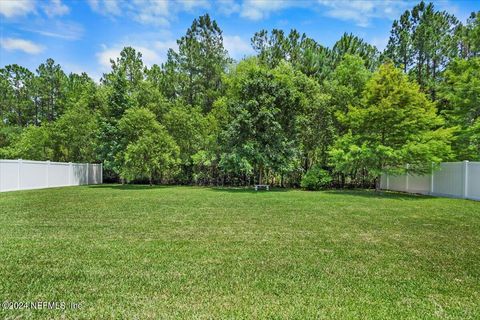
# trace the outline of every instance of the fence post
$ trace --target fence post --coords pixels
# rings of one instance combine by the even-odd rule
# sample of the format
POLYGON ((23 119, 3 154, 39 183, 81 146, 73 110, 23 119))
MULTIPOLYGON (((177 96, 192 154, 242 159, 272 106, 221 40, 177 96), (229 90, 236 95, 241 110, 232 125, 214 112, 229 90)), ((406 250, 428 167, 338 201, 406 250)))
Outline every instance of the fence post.
POLYGON ((388 175, 388 173, 384 174, 386 175, 386 180, 387 188, 385 189, 390 190, 389 173, 388 175))
POLYGON ((88 186, 89 182, 89 166, 90 166, 88 162, 87 164, 87 176, 86 183, 88 186))
POLYGON ((1 171, 2 163, 2 162, 0 159, 0 193, 2 189, 2 184, 1 181, 2 183, 1 173, 2 169, 1 171))
POLYGON ((430 194, 433 194, 434 192, 434 164, 432 161, 431 165, 431 169, 430 186, 430 194))
POLYGON ((410 165, 408 163, 406 166, 406 191, 408 194, 409 190, 409 169, 410 165))
POLYGON ((463 182, 464 182, 463 189, 463 198, 468 198, 468 169, 469 161, 465 160, 466 161, 463 161, 463 182))
POLYGON ((18 170, 17 174, 18 172, 17 186, 17 190, 21 190, 21 171, 22 163, 22 159, 18 159, 18 170))
POLYGON ((104 162, 100 163, 100 184, 103 184, 103 163, 104 162))
POLYGON ((69 174, 68 181, 70 187, 72 184, 73 169, 72 162, 69 162, 69 174))
POLYGON ((47 167, 46 182, 46 186, 48 187, 50 186, 49 182, 50 168, 50 160, 47 160, 46 163, 47 167))

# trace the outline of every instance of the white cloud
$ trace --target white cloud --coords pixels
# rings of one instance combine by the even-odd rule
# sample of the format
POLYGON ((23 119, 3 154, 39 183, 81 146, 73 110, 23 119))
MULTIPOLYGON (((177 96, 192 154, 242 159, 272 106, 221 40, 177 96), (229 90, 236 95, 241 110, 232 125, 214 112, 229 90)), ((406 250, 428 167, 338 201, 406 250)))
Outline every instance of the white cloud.
POLYGON ((62 3, 61 0, 51 0, 50 3, 43 6, 44 11, 49 17, 60 16, 64 15, 69 13, 70 11, 69 7, 62 3))
POLYGON ((44 25, 36 27, 24 28, 23 30, 39 34, 50 37, 58 38, 68 40, 77 40, 82 37, 84 32, 84 28, 80 25, 74 22, 69 22, 53 21, 44 27, 44 25))
POLYGON ((229 52, 229 55, 233 58, 237 60, 249 55, 254 54, 254 51, 249 42, 236 35, 232 36, 225 35, 223 39, 225 49, 229 52))
POLYGON ((117 0, 88 0, 88 3, 92 10, 96 12, 101 13, 105 15, 119 15, 121 12, 117 0))
POLYGON ((171 41, 162 42, 158 41, 154 43, 154 46, 147 48, 146 46, 132 45, 118 45, 111 47, 103 46, 103 50, 96 54, 98 63, 99 63, 103 71, 109 71, 111 66, 110 59, 114 60, 119 57, 120 57, 120 53, 124 47, 129 46, 133 48, 142 54, 142 59, 144 64, 149 67, 155 64, 160 64, 165 62, 168 49, 176 43, 171 41))
POLYGON ((29 54, 37 54, 43 51, 44 47, 40 45, 34 43, 28 40, 26 40, 18 38, 5 38, 0 40, 1 47, 8 51, 15 51, 17 50, 22 51, 29 54))
POLYGON ((234 13, 240 12, 241 8, 241 6, 234 0, 219 0, 215 3, 217 8, 220 13, 225 15, 228 16, 234 13))
POLYGON ((373 37, 369 43, 375 46, 379 51, 383 51, 386 47, 388 43, 389 39, 389 37, 373 37))
POLYGON ((92 10, 105 15, 114 17, 116 16, 125 15, 141 23, 146 24, 160 26, 169 26, 171 21, 175 18, 178 13, 186 11, 187 12, 193 12, 199 9, 205 9, 210 7, 210 3, 206 0, 178 0, 174 1, 160 0, 134 0, 130 1, 110 0, 87 0, 92 10))
POLYGON ((365 27, 369 25, 371 19, 377 18, 388 19, 392 20, 398 17, 402 12, 413 4, 403 0, 392 1, 394 0, 378 1, 372 2, 374 1, 356 0, 358 1, 346 0, 317 0, 321 7, 326 8, 325 15, 342 20, 349 20, 354 21, 357 25, 365 27))
POLYGON ((32 0, 3 0, 0 5, 0 14, 8 18, 18 16, 22 16, 26 15, 31 12, 35 12, 35 2, 32 0))
POLYGON ((197 9, 206 9, 210 8, 210 4, 209 1, 205 0, 177 0, 177 3, 186 11, 191 12, 197 9))
POLYGON ((177 40, 169 40, 165 41, 156 41, 154 45, 161 55, 166 57, 166 53, 167 53, 169 49, 174 49, 172 50, 178 51, 178 45, 176 41, 177 40))
POLYGON ((245 18, 252 20, 260 20, 264 18, 268 17, 271 12, 279 11, 286 8, 297 5, 301 4, 301 2, 296 3, 291 1, 283 0, 278 0, 274 1, 268 0, 245 0, 242 5, 240 15, 245 18))

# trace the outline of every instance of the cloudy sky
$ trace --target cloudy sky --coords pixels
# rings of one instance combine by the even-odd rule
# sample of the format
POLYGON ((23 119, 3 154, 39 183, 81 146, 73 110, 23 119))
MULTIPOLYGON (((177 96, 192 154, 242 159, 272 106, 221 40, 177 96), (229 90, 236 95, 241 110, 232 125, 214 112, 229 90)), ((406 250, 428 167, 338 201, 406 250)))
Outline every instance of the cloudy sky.
MULTIPOLYGON (((417 2, 408 0, 377 1, 349 0, 314 0, 310 1, 294 0, 221 0, 217 1, 195 0, 45 0, 0 0, 0 67, 15 63, 25 66, 32 70, 49 57, 60 63, 66 72, 86 72, 96 79, 109 69, 109 59, 117 56, 123 46, 132 46, 141 51, 146 64, 162 63, 165 59, 168 48, 176 48, 176 39, 183 35, 194 18, 207 12, 218 22, 224 33, 224 43, 231 56, 237 59, 252 54, 250 39, 255 32, 262 29, 280 28, 286 30, 293 28, 305 33, 323 45, 330 46, 345 32, 351 32, 382 49, 386 46, 392 21, 417 2)), ((480 1, 443 0, 434 2, 437 8, 451 12, 464 22, 471 12, 480 10, 480 1)))

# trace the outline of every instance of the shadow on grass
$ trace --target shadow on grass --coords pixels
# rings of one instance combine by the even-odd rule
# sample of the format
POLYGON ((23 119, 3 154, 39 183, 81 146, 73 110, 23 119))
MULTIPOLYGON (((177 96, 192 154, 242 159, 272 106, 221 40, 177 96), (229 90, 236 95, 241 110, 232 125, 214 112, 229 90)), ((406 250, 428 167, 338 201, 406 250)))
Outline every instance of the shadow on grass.
POLYGON ((225 187, 203 186, 174 185, 153 185, 153 186, 138 184, 104 184, 100 185, 88 185, 87 188, 98 189, 103 189, 126 190, 130 191, 135 190, 152 190, 169 188, 184 187, 198 188, 218 192, 241 193, 269 193, 286 192, 290 189, 282 188, 272 188, 268 191, 264 189, 257 191, 252 187, 225 187))
MULTIPOLYGON (((268 191, 263 189, 257 191, 252 187, 225 187, 203 186, 161 185, 153 185, 153 186, 138 184, 104 184, 100 185, 89 185, 88 188, 97 189, 107 189, 131 191, 139 191, 154 190, 178 187, 185 187, 200 188, 216 192, 222 192, 242 194, 243 193, 253 194, 268 193, 278 193, 287 192, 293 190, 302 190, 300 189, 278 188, 272 188, 268 191)), ((321 193, 329 195, 341 195, 359 197, 373 199, 392 199, 412 201, 427 200, 435 197, 426 195, 410 194, 398 192, 384 191, 376 192, 375 190, 363 189, 334 189, 336 190, 313 191, 303 191, 309 193, 321 193)))
POLYGON ((344 195, 374 199, 391 199, 406 200, 410 201, 415 200, 425 200, 433 198, 432 196, 415 194, 410 194, 398 192, 382 191, 377 192, 374 190, 359 189, 355 190, 347 190, 338 189, 334 190, 329 190, 323 191, 327 194, 344 195))
POLYGON ((169 185, 157 185, 149 186, 151 185, 131 184, 102 184, 100 185, 90 185, 86 186, 89 188, 96 189, 104 189, 125 190, 149 190, 162 189, 170 187, 169 185))
POLYGON ((270 193, 287 192, 291 189, 283 188, 271 188, 267 191, 268 190, 262 189, 257 191, 252 187, 205 187, 212 191, 218 192, 239 193, 249 193, 253 194, 258 193, 270 193))

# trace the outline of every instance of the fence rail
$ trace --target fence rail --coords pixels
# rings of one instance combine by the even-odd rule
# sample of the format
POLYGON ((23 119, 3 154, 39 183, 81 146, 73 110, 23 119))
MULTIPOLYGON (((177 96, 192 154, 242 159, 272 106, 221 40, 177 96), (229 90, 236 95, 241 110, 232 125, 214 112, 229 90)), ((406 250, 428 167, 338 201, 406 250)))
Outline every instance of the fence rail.
POLYGON ((385 174, 381 176, 381 189, 399 191, 412 193, 427 194, 436 196, 455 197, 476 200, 480 200, 480 162, 474 162, 464 161, 462 162, 447 162, 441 163, 438 170, 434 170, 432 174, 422 176, 407 174, 397 176, 393 176, 385 174))
POLYGON ((74 163, 24 160, 19 159, 17 160, 0 160, 0 192, 6 191, 21 190, 36 189, 54 187, 83 185, 88 184, 101 184, 103 180, 103 172, 102 164, 74 163))

